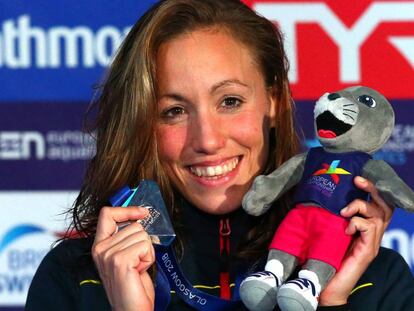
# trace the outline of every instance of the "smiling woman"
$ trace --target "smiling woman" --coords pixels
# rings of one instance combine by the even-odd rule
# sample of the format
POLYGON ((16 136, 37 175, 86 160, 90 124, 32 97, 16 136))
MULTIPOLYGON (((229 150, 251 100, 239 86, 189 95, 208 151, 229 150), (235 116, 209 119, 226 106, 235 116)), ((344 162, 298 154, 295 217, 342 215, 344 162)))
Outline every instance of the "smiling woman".
MULTIPOLYGON (((270 173, 298 151, 298 141, 293 122, 293 108, 287 76, 288 67, 281 34, 273 23, 260 16, 238 0, 165 0, 159 2, 140 18, 128 34, 111 66, 96 102, 98 117, 95 125, 97 148, 96 154, 89 165, 83 186, 72 211, 73 224, 70 229, 75 229, 84 237, 77 239, 67 238, 47 255, 33 280, 26 306, 27 310, 61 309, 70 310, 193 310, 188 303, 170 292, 160 273, 150 273, 155 260, 155 250, 148 235, 138 223, 133 221, 147 217, 147 210, 139 207, 122 208, 108 207, 108 198, 124 185, 135 186, 143 179, 154 179, 159 185, 177 235, 175 250, 179 255, 181 268, 191 284, 205 293, 221 297, 220 302, 229 310, 246 310, 239 300, 229 307, 227 300, 238 297, 238 280, 248 272, 262 269, 273 232, 287 213, 291 197, 288 193, 272 204, 268 212, 259 217, 248 216, 241 207, 243 197, 257 175, 270 173), (117 222, 132 222, 122 230, 117 232, 117 222)), ((347 216, 352 217, 358 213, 369 218, 360 221, 370 226, 362 241, 358 240, 345 268, 335 276, 321 295, 319 305, 334 305, 333 310, 344 310, 352 289, 378 251, 379 242, 391 216, 391 209, 374 201, 360 209, 362 202, 354 202, 347 216)), ((367 182, 356 184, 363 190, 375 193, 373 185, 367 182)), ((367 310, 357 299, 356 310, 367 310)))
POLYGON ((157 138, 160 160, 174 186, 189 201, 203 211, 213 214, 223 214, 231 212, 238 208, 254 177, 263 170, 267 161, 271 120, 274 120, 274 109, 275 101, 271 88, 267 88, 263 77, 248 48, 231 37, 228 32, 208 28, 182 35, 162 45, 159 50, 157 58, 157 69, 160 119, 157 128, 157 138))

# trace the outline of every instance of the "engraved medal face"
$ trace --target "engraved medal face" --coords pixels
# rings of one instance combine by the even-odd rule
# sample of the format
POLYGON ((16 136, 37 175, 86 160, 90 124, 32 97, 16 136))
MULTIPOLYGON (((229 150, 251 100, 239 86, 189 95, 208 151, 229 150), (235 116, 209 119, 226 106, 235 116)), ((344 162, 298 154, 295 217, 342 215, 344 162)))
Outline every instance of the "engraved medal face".
POLYGON ((175 234, 158 185, 154 181, 148 180, 142 180, 138 186, 122 206, 140 206, 149 209, 149 215, 143 219, 139 220, 138 221, 149 235, 153 243, 165 246, 169 246, 175 238, 175 234))
MULTIPOLYGON (((168 241, 161 243, 160 236, 160 235, 162 235, 160 225, 162 228, 163 224, 159 224, 160 220, 162 223, 162 219, 160 219, 161 213, 157 211, 155 207, 149 206, 143 206, 149 210, 149 215, 143 219, 136 222, 140 223, 143 227, 144 229, 150 236, 152 243, 155 244, 169 245, 168 241)), ((165 235, 164 238, 165 240, 165 235)))

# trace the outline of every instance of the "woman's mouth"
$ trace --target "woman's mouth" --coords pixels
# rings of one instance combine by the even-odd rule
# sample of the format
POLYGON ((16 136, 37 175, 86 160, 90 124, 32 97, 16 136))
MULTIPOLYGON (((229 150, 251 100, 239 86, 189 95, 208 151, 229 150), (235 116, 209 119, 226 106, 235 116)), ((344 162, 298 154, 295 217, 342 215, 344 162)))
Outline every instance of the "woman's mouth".
POLYGON ((191 173, 198 177, 201 177, 211 179, 217 179, 222 177, 234 170, 239 162, 239 158, 235 157, 218 165, 203 166, 199 166, 195 165, 190 167, 190 169, 191 173))

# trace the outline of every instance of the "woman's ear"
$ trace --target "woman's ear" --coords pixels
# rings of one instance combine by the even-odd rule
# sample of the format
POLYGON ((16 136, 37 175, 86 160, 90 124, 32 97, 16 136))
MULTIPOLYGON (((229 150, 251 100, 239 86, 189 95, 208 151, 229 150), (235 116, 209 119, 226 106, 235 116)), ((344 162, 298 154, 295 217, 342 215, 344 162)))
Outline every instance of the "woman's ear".
POLYGON ((270 87, 269 90, 268 97, 269 95, 269 112, 270 126, 271 128, 275 128, 276 126, 276 107, 277 103, 275 91, 275 87, 270 87))

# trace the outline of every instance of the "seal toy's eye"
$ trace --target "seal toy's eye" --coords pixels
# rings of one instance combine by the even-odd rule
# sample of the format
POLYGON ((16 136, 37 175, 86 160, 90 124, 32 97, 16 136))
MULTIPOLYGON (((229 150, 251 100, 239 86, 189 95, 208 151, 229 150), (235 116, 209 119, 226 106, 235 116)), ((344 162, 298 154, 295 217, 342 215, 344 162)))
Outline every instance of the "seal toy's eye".
POLYGON ((371 96, 367 95, 362 95, 357 98, 357 99, 359 102, 371 108, 377 107, 376 106, 376 102, 371 96))

